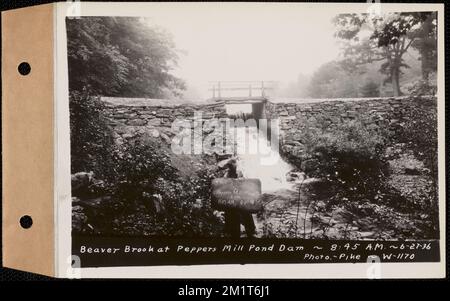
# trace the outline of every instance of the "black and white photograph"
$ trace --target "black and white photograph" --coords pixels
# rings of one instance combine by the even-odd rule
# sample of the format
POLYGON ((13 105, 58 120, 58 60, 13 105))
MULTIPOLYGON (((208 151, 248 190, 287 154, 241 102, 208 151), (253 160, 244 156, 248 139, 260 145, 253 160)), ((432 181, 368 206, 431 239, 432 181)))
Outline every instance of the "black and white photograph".
POLYGON ((171 264, 277 263, 333 263, 366 262, 371 243, 415 246, 419 251, 435 249, 432 254, 380 259, 404 262, 439 262, 440 221, 438 143, 438 72, 444 66, 438 66, 438 11, 430 10, 388 10, 375 6, 362 13, 305 6, 288 9, 287 5, 247 5, 195 4, 184 10, 175 4, 161 9, 148 10, 140 16, 66 16, 70 143, 72 251, 82 258, 81 263, 92 267, 171 264), (359 258, 317 253, 320 248, 332 248, 341 242, 346 251, 359 244, 365 247, 359 258), (123 254, 113 260, 115 252, 123 254), (166 259, 164 252, 173 252, 166 259))

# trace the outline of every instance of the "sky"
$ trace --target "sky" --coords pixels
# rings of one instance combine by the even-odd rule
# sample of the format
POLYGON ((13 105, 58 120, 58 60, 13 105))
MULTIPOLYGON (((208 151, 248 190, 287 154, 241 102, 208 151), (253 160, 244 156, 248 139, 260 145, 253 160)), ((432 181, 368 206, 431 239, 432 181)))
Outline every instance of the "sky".
POLYGON ((281 85, 296 81, 300 74, 311 75, 320 65, 336 58, 339 52, 339 48, 333 36, 334 30, 331 20, 336 13, 324 10, 318 11, 282 6, 241 6, 239 10, 233 9, 229 6, 219 6, 202 6, 180 9, 174 6, 170 9, 147 12, 146 16, 148 24, 162 27, 172 34, 176 46, 180 51, 179 65, 172 73, 186 81, 189 89, 203 98, 211 96, 207 89, 210 81, 226 81, 271 80, 279 82, 281 85))

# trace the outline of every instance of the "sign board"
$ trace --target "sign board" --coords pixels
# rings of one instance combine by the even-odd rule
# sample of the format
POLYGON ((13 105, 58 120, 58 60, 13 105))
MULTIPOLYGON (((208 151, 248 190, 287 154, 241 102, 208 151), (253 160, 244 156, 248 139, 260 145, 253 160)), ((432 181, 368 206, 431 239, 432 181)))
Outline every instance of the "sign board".
POLYGON ((217 178, 212 181, 212 195, 213 204, 217 209, 222 210, 229 208, 234 208, 244 210, 253 213, 255 213, 263 210, 263 206, 261 198, 261 183, 259 179, 227 178, 217 178))

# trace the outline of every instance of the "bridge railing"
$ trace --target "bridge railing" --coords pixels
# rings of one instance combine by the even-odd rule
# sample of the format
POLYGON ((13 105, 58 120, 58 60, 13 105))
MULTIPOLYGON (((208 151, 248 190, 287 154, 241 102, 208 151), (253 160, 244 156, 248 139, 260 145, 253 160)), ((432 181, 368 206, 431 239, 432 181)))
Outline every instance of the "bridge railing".
POLYGON ((209 87, 208 91, 212 92, 212 99, 217 100, 230 97, 230 91, 233 97, 239 97, 248 98, 259 97, 264 98, 268 96, 269 91, 273 90, 276 83, 275 81, 215 81, 209 83, 209 87))

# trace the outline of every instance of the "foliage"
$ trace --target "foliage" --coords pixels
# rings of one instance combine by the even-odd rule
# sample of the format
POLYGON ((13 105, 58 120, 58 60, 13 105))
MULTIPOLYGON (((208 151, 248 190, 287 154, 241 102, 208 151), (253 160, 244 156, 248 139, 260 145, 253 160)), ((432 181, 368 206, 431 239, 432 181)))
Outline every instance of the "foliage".
POLYGON ((95 94, 105 96, 136 97, 148 97, 155 98, 164 96, 168 91, 178 94, 185 84, 179 79, 169 73, 177 62, 177 53, 174 49, 174 45, 169 35, 159 28, 151 27, 142 19, 131 17, 83 17, 79 18, 67 18, 68 63, 69 71, 69 89, 81 91, 85 87, 89 87, 95 94))
POLYGON ((387 136, 378 128, 371 128, 365 127, 362 123, 355 121, 339 124, 338 127, 331 132, 326 132, 316 135, 310 135, 304 141, 317 161, 316 169, 311 171, 311 175, 326 180, 333 188, 338 193, 345 193, 343 200, 350 202, 365 199, 369 199, 377 202, 383 199, 384 180, 388 173, 388 166, 383 157, 384 148, 387 136))
POLYGON ((93 171, 96 175, 101 177, 110 173, 111 159, 112 161, 111 153, 114 143, 111 130, 108 125, 108 121, 104 114, 104 105, 98 98, 88 96, 88 91, 85 90, 81 92, 71 91, 69 98, 70 119, 71 157, 71 170, 72 174, 77 172, 86 171, 93 171))
MULTIPOLYGON (((338 234, 335 230, 336 224, 331 228, 328 219, 317 219, 314 215, 315 209, 311 213, 311 223, 325 230, 316 234, 328 237, 332 232, 340 237, 349 235, 353 227, 371 235, 380 235, 378 239, 386 239, 404 237, 437 237, 438 229, 437 180, 437 137, 436 112, 430 112, 426 101, 405 112, 405 121, 401 127, 400 133, 385 130, 384 127, 372 124, 369 126, 357 121, 344 122, 333 128, 315 127, 306 125, 301 138, 308 158, 315 161, 314 168, 305 171, 311 177, 319 178, 327 186, 314 194, 312 202, 324 200, 326 212, 335 212, 342 220, 346 220, 349 226, 345 226, 342 233, 338 234), (399 173, 391 174, 393 161, 392 145, 402 154, 413 152, 416 164, 423 162, 426 168, 418 167, 418 174, 411 175, 399 173), (326 191, 331 194, 327 196, 319 196, 321 191, 326 191)), ((404 163, 410 159, 402 157, 404 163)))
POLYGON ((437 86, 429 81, 430 80, 419 80, 412 83, 408 90, 409 90, 410 95, 417 96, 423 96, 423 95, 427 96, 432 95, 436 95, 437 91, 437 86))
MULTIPOLYGON (((426 167, 431 171, 437 172, 437 152, 438 148, 437 141, 438 143, 437 120, 437 111, 435 107, 434 110, 430 110, 426 105, 419 105, 413 106, 406 113, 406 122, 403 127, 403 131, 400 136, 400 141, 408 143, 408 148, 412 150, 417 158, 423 161, 426 167)), ((437 179, 437 174, 432 175, 437 179)))
MULTIPOLYGON (((103 201, 95 216, 90 218, 94 230, 96 234, 174 236, 195 237, 203 236, 220 235, 222 226, 222 222, 211 207, 210 192, 210 182, 213 177, 213 173, 207 169, 188 179, 181 178, 177 169, 172 166, 169 154, 155 143, 142 137, 138 137, 116 146, 112 153, 114 170, 106 177, 109 188, 108 201, 103 201)), ((86 218, 79 210, 74 212, 74 216, 78 218, 76 229, 87 230, 79 225, 86 225, 86 218)))
POLYGON ((415 34, 418 37, 414 41, 411 46, 419 51, 421 55, 420 59, 422 66, 422 78, 424 81, 428 81, 429 75, 437 71, 437 22, 436 13, 435 12, 431 13, 417 13, 422 15, 422 26, 417 30, 415 34))
POLYGON ((305 170, 310 176, 322 179, 326 183, 333 196, 329 198, 327 206, 342 206, 354 215, 358 214, 361 205, 366 203, 390 206, 402 211, 420 210, 424 209, 422 205, 409 199, 391 186, 390 179, 389 159, 386 155, 386 148, 393 136, 392 132, 386 130, 382 127, 374 125, 368 126, 356 121, 349 121, 341 124, 331 130, 308 130, 304 132, 302 140, 306 148, 306 151, 315 163, 313 169, 305 170))
POLYGON ((418 105, 412 107, 407 113, 407 119, 399 136, 399 142, 405 143, 407 148, 413 152, 415 157, 422 161, 426 168, 425 170, 431 182, 428 189, 428 194, 420 196, 422 199, 421 203, 426 205, 430 215, 433 216, 437 220, 438 208, 438 146, 437 117, 437 109, 431 110, 424 105, 418 105))
POLYGON ((347 66, 355 66, 379 61, 383 62, 379 71, 387 76, 385 82, 391 82, 393 87, 394 96, 401 95, 400 84, 400 77, 402 73, 402 69, 409 67, 404 62, 403 56, 413 44, 421 53, 423 77, 426 79, 430 71, 434 69, 436 43, 434 41, 436 35, 435 24, 436 14, 429 12, 412 13, 390 13, 382 15, 360 14, 340 14, 333 19, 333 23, 338 27, 335 36, 344 42, 343 53, 344 57, 344 61, 347 66), (366 35, 367 31, 370 35, 366 35))
POLYGON ((185 182, 178 183, 174 186, 167 182, 161 187, 160 192, 164 201, 165 210, 155 216, 154 222, 156 235, 189 237, 196 236, 220 236, 222 226, 221 221, 214 213, 214 211, 211 207, 210 192, 210 187, 212 175, 206 172, 198 174, 198 177, 185 182))
POLYGON ((379 97, 380 95, 379 86, 376 82, 372 81, 367 81, 361 88, 361 95, 364 97, 379 97))
MULTIPOLYGON (((383 64, 382 62, 375 62, 364 64, 357 64, 349 59, 344 59, 339 61, 334 61, 328 62, 319 67, 311 76, 305 90, 306 97, 319 98, 364 97, 387 97, 393 95, 392 85, 386 84, 384 75, 379 72, 383 64)), ((405 69, 400 82, 402 90, 406 93, 410 93, 410 86, 421 78, 421 63, 412 55, 408 55, 403 58, 409 68, 405 69)), ((436 80, 433 72, 429 77, 428 81, 431 86, 435 85, 436 80)), ((286 98, 295 96, 287 94, 286 98)), ((297 86, 298 90, 301 87, 297 86)))
POLYGON ((204 192, 209 191, 209 186, 204 185, 211 179, 201 177, 186 183, 159 178, 152 187, 153 195, 144 191, 144 201, 154 201, 155 198, 161 201, 162 207, 161 211, 149 210, 135 205, 132 210, 128 210, 116 217, 116 222, 112 224, 112 229, 106 229, 105 232, 126 235, 180 236, 187 237, 199 237, 216 236, 220 235, 222 227, 222 221, 215 214, 210 204, 209 193, 205 197, 204 192))
POLYGON ((133 206, 140 198, 144 197, 144 193, 152 194, 157 193, 155 184, 159 178, 175 180, 177 176, 176 171, 170 164, 170 159, 166 153, 159 151, 157 146, 149 142, 145 143, 142 140, 136 139, 131 141, 129 140, 116 148, 113 155, 115 165, 114 182, 116 190, 114 195, 133 206))

